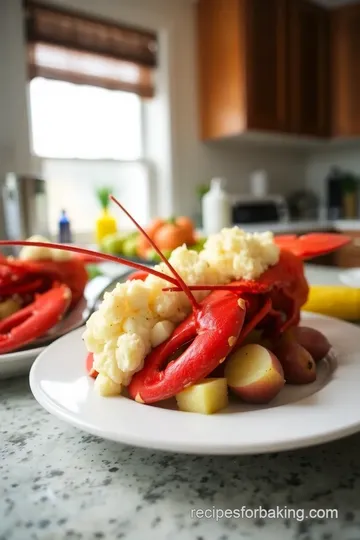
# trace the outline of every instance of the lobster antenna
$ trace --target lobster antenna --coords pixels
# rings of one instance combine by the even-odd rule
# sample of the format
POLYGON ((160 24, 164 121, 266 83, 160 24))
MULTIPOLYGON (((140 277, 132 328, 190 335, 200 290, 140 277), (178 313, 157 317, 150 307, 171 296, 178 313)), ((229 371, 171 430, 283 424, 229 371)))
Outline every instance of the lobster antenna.
POLYGON ((78 247, 55 243, 30 241, 6 240, 0 240, 0 246, 24 246, 45 247, 62 250, 63 251, 72 252, 80 254, 98 257, 100 259, 125 265, 140 270, 146 271, 146 272, 169 282, 178 287, 178 281, 172 277, 141 264, 123 258, 78 247))
POLYGON ((131 215, 113 195, 108 196, 129 218, 140 232, 149 242, 165 264, 175 277, 181 290, 186 294, 192 305, 194 309, 199 309, 199 305, 187 284, 186 284, 182 278, 175 269, 166 258, 158 247, 138 222, 131 215))
MULTIPOLYGON (((192 291, 203 291, 224 290, 240 292, 248 293, 250 289, 252 293, 257 294, 265 293, 272 289, 272 285, 261 284, 253 283, 249 284, 251 285, 243 284, 244 285, 238 284, 210 285, 190 285, 189 288, 192 291)), ((162 290, 165 292, 178 292, 182 290, 178 285, 173 287, 164 287, 162 290)))

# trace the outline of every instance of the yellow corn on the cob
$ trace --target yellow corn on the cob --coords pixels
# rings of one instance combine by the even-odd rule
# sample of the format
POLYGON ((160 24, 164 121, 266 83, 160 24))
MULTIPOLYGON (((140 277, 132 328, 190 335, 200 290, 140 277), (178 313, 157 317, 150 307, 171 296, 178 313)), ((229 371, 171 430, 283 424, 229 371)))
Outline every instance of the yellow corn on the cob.
POLYGON ((360 289, 340 285, 329 286, 331 285, 315 285, 310 287, 309 297, 306 303, 302 308, 302 310, 326 315, 346 320, 353 321, 360 320, 360 289))

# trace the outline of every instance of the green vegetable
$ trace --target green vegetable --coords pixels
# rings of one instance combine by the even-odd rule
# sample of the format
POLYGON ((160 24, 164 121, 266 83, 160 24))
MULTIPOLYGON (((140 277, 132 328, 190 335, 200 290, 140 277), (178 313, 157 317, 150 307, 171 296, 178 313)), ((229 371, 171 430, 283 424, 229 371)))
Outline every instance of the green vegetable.
POLYGON ((104 273, 100 271, 97 265, 87 265, 86 268, 88 275, 88 277, 89 281, 99 276, 102 276, 103 274, 104 273))
MULTIPOLYGON (((153 262, 161 262, 161 258, 158 254, 154 249, 150 249, 147 251, 146 258, 149 260, 153 262)), ((172 251, 170 250, 163 250, 162 252, 167 259, 169 259, 171 255, 172 251)))
POLYGON ((198 252, 198 253, 202 251, 204 247, 204 245, 207 239, 205 238, 200 238, 194 245, 190 246, 189 245, 189 249, 194 251, 198 252))
POLYGON ((122 248, 122 254, 128 257, 135 257, 137 254, 137 234, 136 236, 132 235, 130 235, 123 241, 122 248))
POLYGON ((109 253, 118 254, 122 253, 124 243, 127 237, 126 235, 119 233, 112 233, 114 234, 107 235, 103 238, 101 244, 101 248, 105 253, 109 253))
POLYGON ((102 208, 105 210, 109 207, 109 196, 113 193, 113 189, 112 188, 108 186, 104 186, 104 187, 97 188, 96 193, 98 199, 102 208))

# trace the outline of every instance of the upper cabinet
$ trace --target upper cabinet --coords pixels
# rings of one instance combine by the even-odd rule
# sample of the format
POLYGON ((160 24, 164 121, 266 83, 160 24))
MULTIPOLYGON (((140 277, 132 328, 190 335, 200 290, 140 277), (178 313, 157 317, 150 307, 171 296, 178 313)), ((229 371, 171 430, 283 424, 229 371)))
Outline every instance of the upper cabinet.
POLYGON ((199 105, 201 113, 201 138, 210 139, 235 135, 247 130, 258 129, 281 131, 287 129, 286 92, 286 31, 285 12, 286 0, 199 0, 197 7, 198 13, 199 83, 199 105))
POLYGON ((244 44, 241 48, 244 56, 242 79, 245 83, 245 100, 244 105, 247 129, 284 131, 288 130, 287 119, 286 96, 287 91, 286 68, 287 53, 286 32, 286 0, 276 0, 272 2, 265 0, 246 0, 240 3, 241 10, 240 15, 244 44))
POLYGON ((347 137, 356 136, 360 136, 360 4, 356 4, 343 7, 334 11, 332 15, 332 47, 333 69, 332 77, 333 97, 333 135, 347 137))
POLYGON ((288 34, 289 38, 289 62, 288 71, 290 79, 289 94, 291 132, 295 134, 324 137, 330 135, 330 12, 319 6, 306 0, 289 0, 288 34))
POLYGON ((341 136, 360 136, 360 52, 360 3, 333 11, 307 0, 198 0, 197 9, 199 59, 198 60, 200 121, 200 135, 203 140, 208 140, 233 136, 251 131, 289 134, 322 138, 327 138, 333 134, 341 136))

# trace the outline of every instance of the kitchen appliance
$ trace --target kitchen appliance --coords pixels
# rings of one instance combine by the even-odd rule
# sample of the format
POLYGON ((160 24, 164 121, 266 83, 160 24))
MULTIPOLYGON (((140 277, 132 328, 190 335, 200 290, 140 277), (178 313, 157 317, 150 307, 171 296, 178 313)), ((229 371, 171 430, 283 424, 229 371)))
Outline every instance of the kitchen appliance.
POLYGON ((320 204, 319 197, 314 193, 310 190, 305 189, 303 190, 298 190, 291 193, 287 199, 290 217, 293 220, 316 220, 319 218, 320 204))
POLYGON ((50 236, 48 225, 48 206, 46 184, 45 180, 29 175, 17 175, 13 173, 7 173, 1 178, 0 189, 1 189, 0 206, 0 230, 2 239, 25 239, 33 235, 41 235, 46 237, 50 236))
POLYGON ((232 209, 232 221, 234 225, 257 223, 268 223, 285 222, 289 221, 289 215, 288 206, 285 199, 282 195, 269 195, 271 194, 261 197, 250 195, 234 195, 230 196, 230 200, 232 209))
POLYGON ((359 217, 360 199, 360 177, 351 172, 333 166, 325 180, 326 184, 327 196, 328 218, 332 220, 337 219, 355 219, 359 217))

